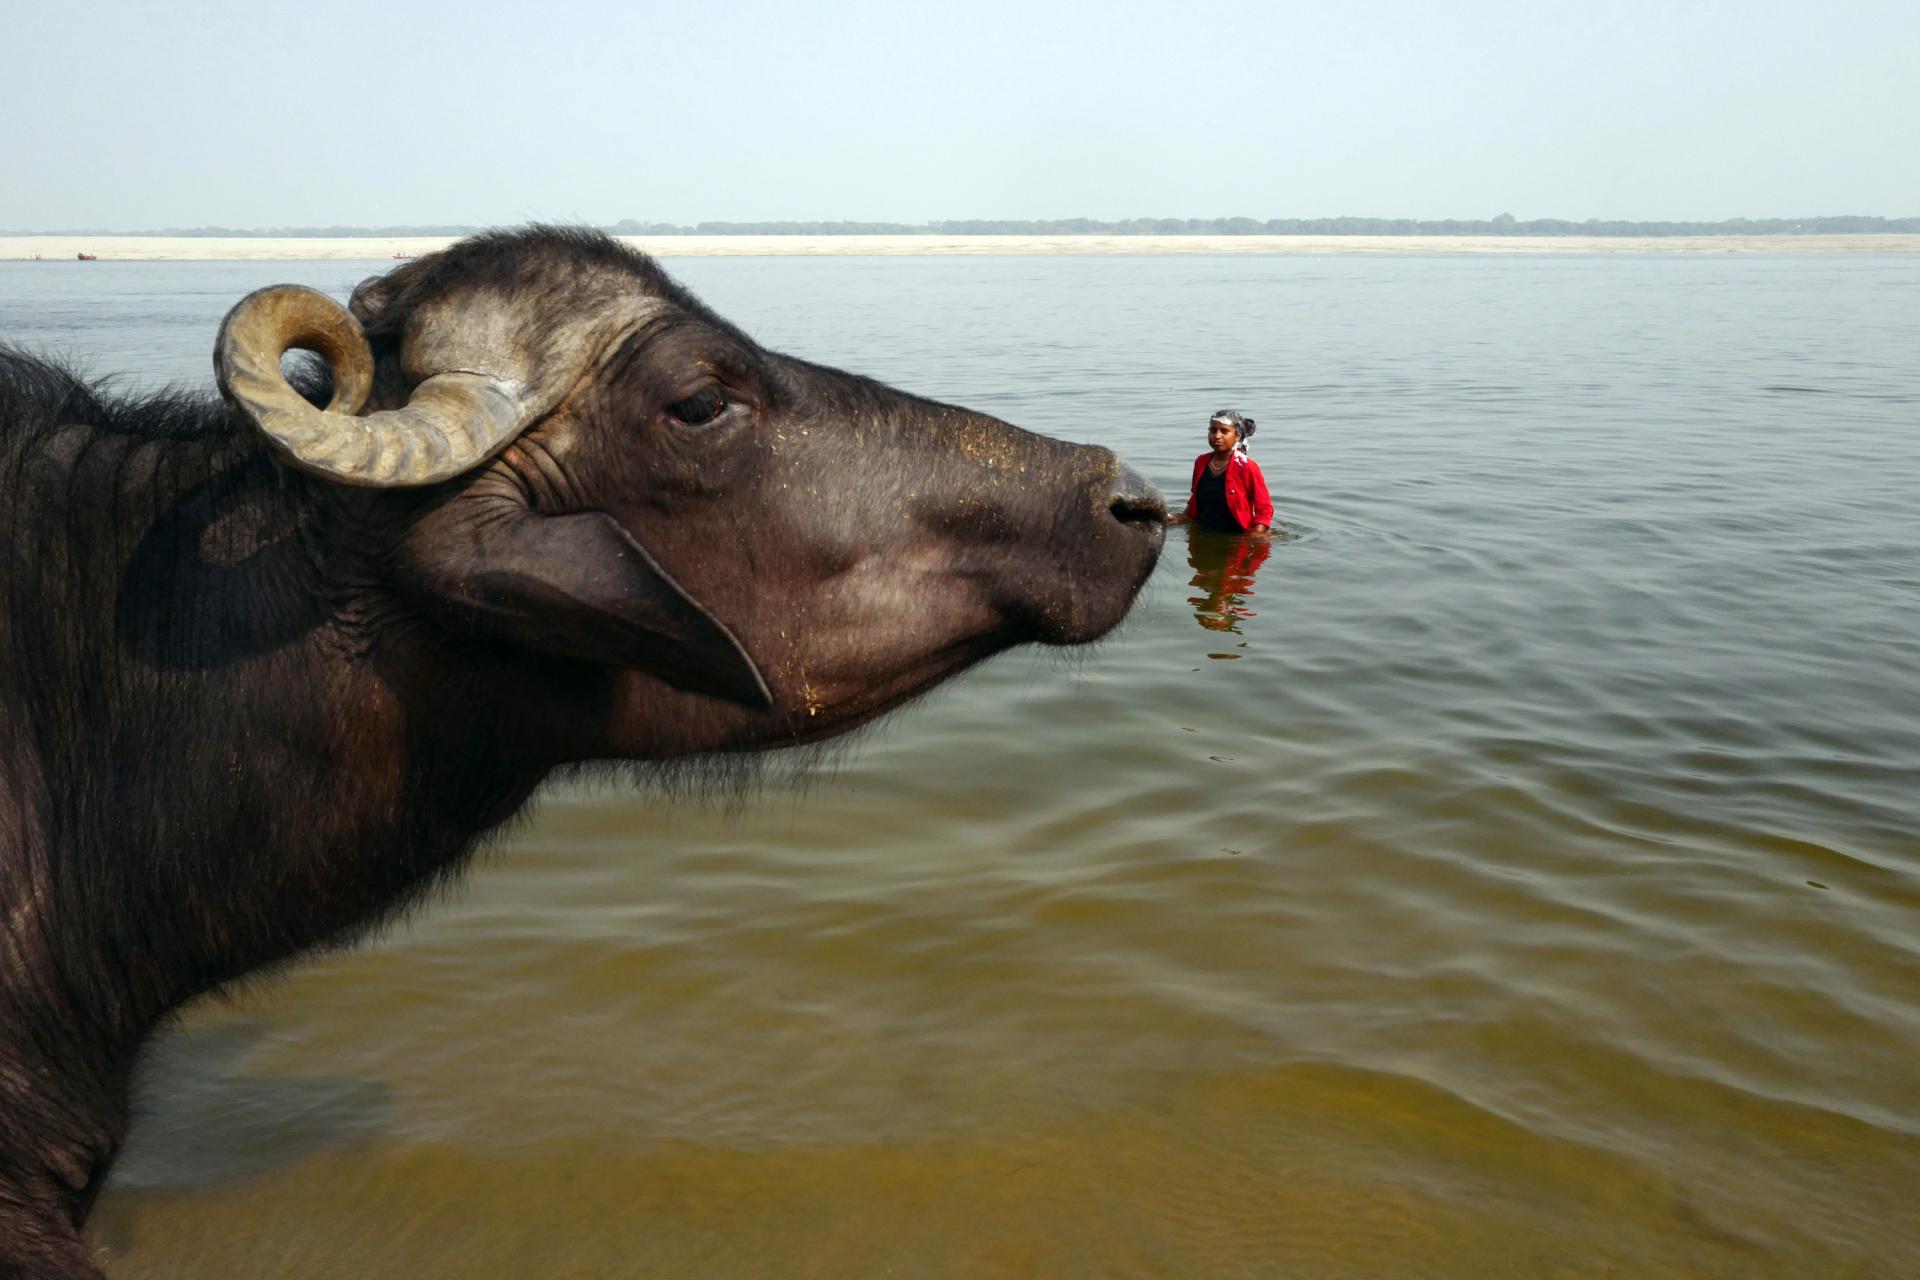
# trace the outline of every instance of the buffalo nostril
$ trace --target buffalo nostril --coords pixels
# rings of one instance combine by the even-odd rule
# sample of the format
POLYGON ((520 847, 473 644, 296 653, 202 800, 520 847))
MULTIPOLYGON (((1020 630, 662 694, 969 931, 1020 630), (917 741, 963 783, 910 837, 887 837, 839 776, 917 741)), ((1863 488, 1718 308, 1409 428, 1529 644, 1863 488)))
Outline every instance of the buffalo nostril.
POLYGON ((1112 515, 1123 524, 1164 524, 1167 510, 1164 501, 1154 487, 1130 467, 1123 464, 1119 470, 1108 506, 1112 515))
POLYGON ((1142 495, 1122 495, 1114 497, 1108 507, 1115 519, 1123 523, 1137 523, 1160 524, 1165 522, 1166 507, 1157 494, 1142 495))

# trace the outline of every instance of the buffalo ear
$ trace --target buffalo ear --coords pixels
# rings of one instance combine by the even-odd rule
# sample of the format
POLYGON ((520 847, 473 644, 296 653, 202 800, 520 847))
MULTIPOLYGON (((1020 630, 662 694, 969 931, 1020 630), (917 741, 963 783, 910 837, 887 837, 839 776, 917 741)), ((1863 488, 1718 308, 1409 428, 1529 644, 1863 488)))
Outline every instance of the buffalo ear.
POLYGON ((423 521, 402 556, 402 577, 457 623, 521 647, 648 673, 684 689, 721 698, 758 710, 771 709, 774 700, 758 668, 726 626, 688 595, 634 538, 607 514, 595 512, 550 517, 523 511, 485 521, 473 519, 454 502, 423 521))

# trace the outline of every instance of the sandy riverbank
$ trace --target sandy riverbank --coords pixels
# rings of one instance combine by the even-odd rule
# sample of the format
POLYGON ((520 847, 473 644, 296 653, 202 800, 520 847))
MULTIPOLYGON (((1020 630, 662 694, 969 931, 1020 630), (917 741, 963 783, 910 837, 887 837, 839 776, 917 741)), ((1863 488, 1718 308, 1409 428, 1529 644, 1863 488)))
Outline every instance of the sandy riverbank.
MULTIPOLYGON (((1920 235, 1844 235, 1649 237, 1320 236, 741 236, 624 237, 625 242, 659 256, 814 256, 1220 254, 1722 254, 1920 253, 1920 235)), ((451 242, 447 237, 255 238, 84 236, 0 236, 0 260, 72 261, 84 252, 104 261, 207 260, 380 260, 429 253, 451 242)))

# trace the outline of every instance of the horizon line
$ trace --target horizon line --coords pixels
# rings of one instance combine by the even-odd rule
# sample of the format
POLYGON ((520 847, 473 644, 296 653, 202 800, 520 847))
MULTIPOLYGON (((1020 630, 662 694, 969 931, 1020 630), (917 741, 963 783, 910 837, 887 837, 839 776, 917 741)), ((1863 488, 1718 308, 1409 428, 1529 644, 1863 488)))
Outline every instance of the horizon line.
MULTIPOLYGON (((872 220, 714 220, 683 224, 622 219, 612 223, 546 223, 550 225, 590 226, 614 236, 923 235, 933 236, 1042 235, 1347 235, 1620 236, 1802 234, 1920 234, 1920 218, 1853 214, 1766 218, 1741 217, 1712 221, 1541 218, 1523 220, 1504 213, 1490 219, 1417 219, 1350 216, 1256 220, 1249 217, 1093 219, 949 219, 912 223, 872 220)), ((420 224, 238 228, 214 225, 144 230, 0 230, 0 235, 17 237, 66 236, 204 238, 361 238, 471 235, 503 225, 537 225, 545 220, 514 224, 420 224)))

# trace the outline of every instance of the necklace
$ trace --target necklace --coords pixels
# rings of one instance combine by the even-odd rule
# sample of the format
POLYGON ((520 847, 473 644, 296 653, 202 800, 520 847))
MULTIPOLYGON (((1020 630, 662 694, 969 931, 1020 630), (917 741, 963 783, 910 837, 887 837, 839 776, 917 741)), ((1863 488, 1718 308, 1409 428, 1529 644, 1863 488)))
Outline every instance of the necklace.
POLYGON ((1216 458, 1210 458, 1208 464, 1210 473, 1214 475, 1220 475, 1224 473, 1231 459, 1223 460, 1216 458))

